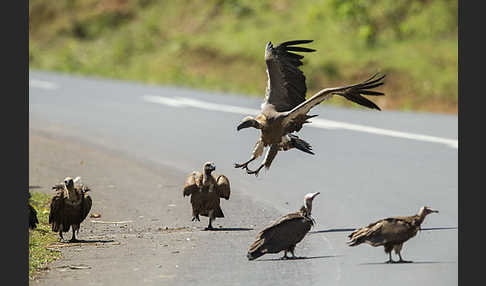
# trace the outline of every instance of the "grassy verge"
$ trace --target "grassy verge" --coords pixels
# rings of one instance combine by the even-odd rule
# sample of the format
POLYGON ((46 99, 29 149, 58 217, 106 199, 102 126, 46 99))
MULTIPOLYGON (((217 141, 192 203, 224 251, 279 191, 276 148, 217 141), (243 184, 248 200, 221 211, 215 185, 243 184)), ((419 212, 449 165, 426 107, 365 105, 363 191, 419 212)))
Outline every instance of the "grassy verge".
POLYGON ((35 230, 29 230, 29 279, 34 279, 41 270, 45 269, 48 263, 53 261, 61 256, 60 252, 48 249, 50 244, 57 241, 57 235, 51 231, 50 226, 48 223, 49 209, 49 202, 50 196, 46 194, 40 193, 32 192, 30 202, 32 206, 36 209, 39 223, 35 230))
MULTIPOLYGON (((457 1, 443 0, 353 0, 314 0, 310 1, 270 0, 255 1, 245 0, 169 1, 145 0, 132 1, 116 0, 62 0, 58 1, 30 0, 29 5, 30 20, 29 51, 30 68, 132 80, 150 83, 179 85, 218 91, 243 93, 263 98, 267 81, 263 56, 266 43, 271 40, 274 44, 287 40, 306 39, 316 40, 309 47, 317 49, 316 53, 306 55, 303 68, 307 78, 308 96, 322 88, 353 83, 364 79, 374 72, 381 71, 388 75, 383 91, 387 94, 376 102, 384 109, 391 109, 457 113, 458 97, 458 44, 457 1)), ((328 103, 351 107, 348 101, 336 99, 328 103)))

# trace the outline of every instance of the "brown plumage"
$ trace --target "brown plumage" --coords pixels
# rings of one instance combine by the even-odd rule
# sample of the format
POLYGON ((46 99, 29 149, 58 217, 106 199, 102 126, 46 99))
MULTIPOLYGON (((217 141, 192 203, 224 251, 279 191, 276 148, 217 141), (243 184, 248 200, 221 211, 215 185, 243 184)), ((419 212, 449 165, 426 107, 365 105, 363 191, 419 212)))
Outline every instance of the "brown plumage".
POLYGON ((228 178, 223 175, 216 176, 211 173, 216 169, 214 163, 206 162, 203 166, 202 173, 194 171, 187 177, 183 190, 183 197, 187 196, 191 196, 190 200, 192 207, 192 214, 193 216, 192 221, 200 221, 199 216, 200 215, 209 217, 209 223, 206 229, 209 230, 213 229, 212 222, 218 217, 222 218, 224 215, 220 205, 220 198, 223 198, 227 200, 230 198, 230 184, 228 178))
MULTIPOLYGON (((29 224, 29 228, 33 230, 34 229, 36 228, 38 223, 39 223, 37 216, 37 212, 28 202, 28 208, 29 224)), ((31 195, 29 191, 28 196, 29 200, 30 199, 31 195)))
POLYGON ((287 252, 291 253, 293 258, 295 258, 294 251, 296 244, 302 240, 310 230, 314 224, 314 220, 311 216, 313 198, 321 193, 317 192, 318 193, 310 193, 305 196, 305 205, 297 212, 288 214, 258 233, 255 241, 250 246, 247 255, 248 260, 253 260, 267 253, 279 253, 280 251, 284 251, 284 255, 281 259, 287 259, 287 252))
POLYGON ((70 227, 72 227, 72 238, 69 242, 73 242, 77 241, 74 233, 79 232, 81 222, 87 217, 92 205, 92 198, 86 193, 91 190, 87 186, 80 184, 75 185, 73 178, 67 177, 62 184, 57 184, 52 187, 55 191, 55 195, 51 198, 50 207, 49 222, 52 226, 52 231, 59 232, 60 239, 63 240, 62 232, 68 232, 70 227))
POLYGON ((309 43, 313 40, 286 41, 275 47, 269 42, 266 47, 265 58, 267 69, 268 80, 264 102, 261 106, 261 113, 254 118, 250 116, 245 117, 238 126, 237 130, 250 127, 261 129, 261 135, 255 146, 250 159, 244 163, 235 163, 234 167, 246 169, 247 173, 258 175, 259 171, 264 167, 268 169, 279 151, 286 151, 294 148, 313 155, 311 145, 291 133, 300 131, 305 123, 309 123, 309 119, 318 115, 307 115, 310 109, 335 95, 339 95, 349 100, 368 108, 380 110, 380 108, 375 104, 361 95, 380 96, 384 93, 370 90, 383 84, 384 75, 379 77, 375 74, 367 80, 361 83, 339 87, 324 89, 305 101, 306 90, 305 76, 299 68, 303 64, 301 60, 305 57, 291 52, 314 52, 314 49, 293 46, 301 44, 309 43), (262 155, 266 146, 270 146, 263 161, 255 172, 249 169, 248 164, 262 155))
POLYGON ((431 213, 438 213, 438 210, 433 210, 426 206, 424 206, 419 210, 418 214, 411 216, 392 217, 383 219, 370 224, 366 227, 359 228, 353 232, 348 236, 349 241, 347 242, 349 246, 354 246, 365 243, 375 247, 380 246, 384 246, 385 253, 389 254, 389 260, 385 263, 393 263, 391 255, 392 249, 399 257, 399 262, 412 262, 403 260, 401 254, 401 250, 404 242, 415 236, 420 229, 420 227, 426 216, 431 213))

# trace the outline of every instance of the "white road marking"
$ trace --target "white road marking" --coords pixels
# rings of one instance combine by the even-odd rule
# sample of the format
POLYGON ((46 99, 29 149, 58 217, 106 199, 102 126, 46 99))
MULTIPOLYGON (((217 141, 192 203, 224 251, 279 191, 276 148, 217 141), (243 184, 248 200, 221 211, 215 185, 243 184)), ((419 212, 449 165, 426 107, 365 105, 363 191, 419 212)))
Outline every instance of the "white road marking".
MULTIPOLYGON (((329 120, 317 118, 313 118, 308 126, 316 128, 333 129, 342 129, 381 135, 427 142, 443 144, 458 150, 458 140, 413 133, 397 131, 349 123, 329 120)), ((144 95, 142 100, 149 102, 182 108, 183 107, 193 107, 202 109, 241 114, 248 115, 254 115, 259 114, 260 110, 249 108, 214 103, 183 97, 168 97, 149 95, 144 95)))
POLYGON ((52 90, 57 89, 60 87, 56 84, 48 81, 37 80, 35 79, 31 79, 30 81, 29 79, 29 86, 32 87, 52 90))

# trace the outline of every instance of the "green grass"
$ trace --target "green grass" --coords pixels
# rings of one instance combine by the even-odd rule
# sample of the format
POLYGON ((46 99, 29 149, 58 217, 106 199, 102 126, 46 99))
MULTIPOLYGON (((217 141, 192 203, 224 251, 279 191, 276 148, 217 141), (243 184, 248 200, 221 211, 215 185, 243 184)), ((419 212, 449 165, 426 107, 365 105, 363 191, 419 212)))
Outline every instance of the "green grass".
MULTIPOLYGON (((385 109, 405 109, 457 113, 457 81, 458 47, 457 1, 441 0, 420 1, 416 0, 318 0, 297 2, 288 0, 256 1, 243 0, 173 1, 140 0, 136 1, 106 0, 69 0, 59 1, 33 0, 29 2, 30 14, 30 30, 29 55, 31 68, 133 80, 150 83, 179 85, 218 91, 236 92, 262 97, 267 82, 263 57, 265 44, 269 41, 275 43, 296 39, 315 39, 309 46, 318 50, 305 56, 303 69, 307 77, 308 95, 324 87, 356 82, 377 71, 388 73, 387 81, 383 89, 388 95, 377 102, 385 109)), ((334 104, 352 106, 349 102, 333 100, 334 104)))
POLYGON ((49 208, 49 202, 50 196, 42 193, 33 192, 30 201, 31 205, 36 209, 39 222, 37 228, 33 230, 29 230, 29 278, 34 279, 37 274, 42 270, 46 268, 47 264, 53 261, 61 256, 60 252, 54 251, 48 249, 49 245, 57 241, 57 235, 51 231, 50 225, 48 224, 49 208))

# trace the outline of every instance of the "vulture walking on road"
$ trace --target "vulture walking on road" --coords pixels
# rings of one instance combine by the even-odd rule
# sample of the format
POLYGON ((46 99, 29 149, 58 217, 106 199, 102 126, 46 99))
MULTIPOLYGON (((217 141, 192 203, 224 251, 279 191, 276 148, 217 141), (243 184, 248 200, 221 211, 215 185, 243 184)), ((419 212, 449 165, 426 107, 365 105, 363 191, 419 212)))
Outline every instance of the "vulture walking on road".
POLYGON ((86 193, 91 190, 86 186, 82 184, 75 184, 75 181, 79 181, 79 177, 73 180, 72 178, 66 177, 63 183, 54 185, 52 188, 55 192, 54 196, 51 198, 50 207, 49 222, 52 226, 52 231, 59 232, 61 242, 63 238, 62 232, 68 232, 70 227, 72 227, 72 237, 70 242, 74 242, 78 241, 75 236, 76 232, 79 232, 81 222, 87 217, 92 205, 92 198, 86 193))
POLYGON ((227 200, 230 198, 230 184, 228 178, 223 175, 214 176, 212 173, 216 168, 215 164, 211 162, 206 162, 203 166, 202 173, 194 171, 187 177, 183 190, 183 197, 187 196, 191 196, 190 200, 192 207, 192 221, 200 221, 199 216, 200 215, 209 217, 209 223, 206 230, 213 230, 212 222, 218 217, 222 218, 224 215, 220 205, 220 198, 223 198, 227 200))
POLYGON ((284 251, 284 255, 281 259, 288 259, 287 252, 292 254, 291 258, 295 258, 294 251, 296 244, 302 240, 310 230, 314 224, 314 220, 311 216, 312 206, 313 199, 321 193, 318 192, 314 193, 310 193, 305 196, 305 203, 298 212, 288 214, 258 233, 256 241, 252 243, 248 250, 247 257, 249 260, 253 260, 267 253, 279 253, 280 251, 284 251))
POLYGON ((370 224, 366 227, 359 228, 353 232, 348 236, 349 241, 347 242, 349 246, 355 246, 362 243, 366 243, 374 247, 383 246, 386 253, 389 254, 389 260, 385 263, 393 263, 397 262, 401 263, 412 262, 403 260, 401 254, 401 250, 404 243, 411 238, 414 237, 421 228, 421 225, 427 215, 431 213, 438 213, 438 211, 425 206, 419 210, 418 214, 411 216, 392 217, 383 219, 370 224), (399 260, 397 261, 392 260, 392 249, 399 256, 399 260))
POLYGON ((261 112, 254 118, 250 116, 244 118, 237 127, 238 131, 244 128, 252 127, 261 130, 261 135, 254 147, 251 158, 247 162, 234 164, 234 168, 241 168, 246 170, 248 174, 254 174, 258 176, 259 171, 264 167, 268 169, 279 151, 286 151, 294 148, 313 155, 311 145, 297 136, 291 133, 300 131, 305 123, 309 123, 308 119, 317 116, 307 114, 313 107, 330 98, 334 95, 339 95, 351 101, 368 108, 381 110, 376 104, 361 95, 379 96, 385 94, 381 92, 370 90, 382 85, 385 75, 380 76, 376 74, 361 83, 339 87, 327 88, 320 91, 306 101, 306 87, 305 76, 299 68, 302 64, 304 56, 291 52, 314 52, 314 49, 296 46, 294 45, 309 43, 313 40, 298 40, 285 42, 275 47, 269 42, 266 47, 265 58, 267 69, 268 81, 264 101, 261 106, 261 112), (248 164, 262 155, 266 146, 270 146, 263 161, 256 170, 249 170, 248 164))
MULTIPOLYGON (((29 202, 28 204, 28 208, 29 214, 28 212, 29 220, 29 229, 33 230, 34 229, 36 228, 38 223, 39 223, 37 216, 37 212, 29 202)), ((30 195, 28 197, 30 200, 31 196, 30 191, 28 194, 30 195)))

